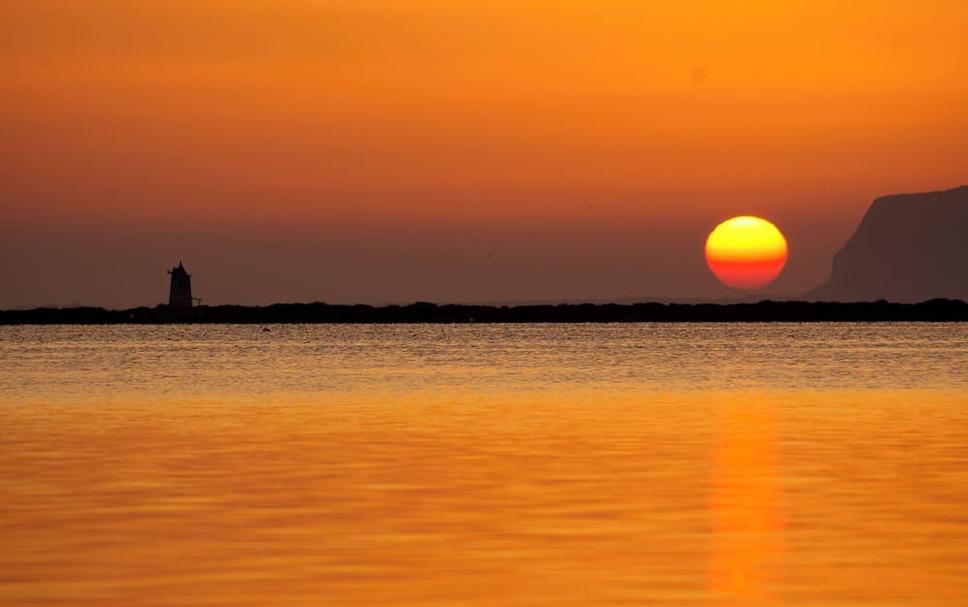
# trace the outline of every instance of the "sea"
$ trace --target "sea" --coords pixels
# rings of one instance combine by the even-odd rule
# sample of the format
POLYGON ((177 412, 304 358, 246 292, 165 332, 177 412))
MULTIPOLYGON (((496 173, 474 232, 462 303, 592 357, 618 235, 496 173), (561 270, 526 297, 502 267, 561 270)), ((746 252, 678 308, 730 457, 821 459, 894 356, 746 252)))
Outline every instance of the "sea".
POLYGON ((0 326, 0 606, 421 606, 968 606, 968 323, 611 324, 0 326))

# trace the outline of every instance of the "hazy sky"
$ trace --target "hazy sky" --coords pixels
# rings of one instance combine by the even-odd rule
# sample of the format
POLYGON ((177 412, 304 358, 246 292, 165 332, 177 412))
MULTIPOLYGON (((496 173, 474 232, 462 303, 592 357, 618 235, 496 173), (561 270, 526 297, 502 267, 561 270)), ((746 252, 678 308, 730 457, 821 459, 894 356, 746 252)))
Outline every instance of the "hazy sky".
POLYGON ((630 297, 719 297, 729 294, 704 267, 704 237, 718 222, 733 215, 756 214, 774 221, 788 236, 791 261, 769 293, 798 293, 824 280, 832 258, 876 195, 950 188, 968 181, 968 1, 784 1, 272 0, 7 0, 0 4, 0 307, 82 303, 108 306, 153 305, 167 299, 167 270, 182 258, 204 303, 295 301, 366 302, 603 299, 630 297))

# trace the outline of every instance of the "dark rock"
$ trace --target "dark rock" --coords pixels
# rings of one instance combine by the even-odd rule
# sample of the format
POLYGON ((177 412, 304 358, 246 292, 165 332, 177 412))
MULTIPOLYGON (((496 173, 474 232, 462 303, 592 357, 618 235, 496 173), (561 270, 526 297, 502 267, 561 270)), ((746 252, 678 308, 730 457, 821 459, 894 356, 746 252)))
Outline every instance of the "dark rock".
POLYGON ((831 302, 771 301, 731 304, 666 304, 653 302, 632 304, 574 304, 506 306, 413 304, 408 306, 371 307, 366 305, 278 304, 267 306, 202 306, 180 309, 163 306, 125 310, 106 310, 98 308, 0 310, 0 325, 21 324, 187 324, 210 323, 273 324, 282 323, 583 323, 648 322, 815 322, 968 321, 968 304, 962 301, 935 299, 917 304, 890 303, 885 301, 843 303, 831 302))
POLYGON ((876 199, 866 213, 855 233, 834 258, 831 278, 828 282, 805 295, 805 299, 827 301, 865 301, 884 299, 895 302, 917 302, 935 298, 968 299, 968 185, 949 190, 926 193, 894 195, 876 199))

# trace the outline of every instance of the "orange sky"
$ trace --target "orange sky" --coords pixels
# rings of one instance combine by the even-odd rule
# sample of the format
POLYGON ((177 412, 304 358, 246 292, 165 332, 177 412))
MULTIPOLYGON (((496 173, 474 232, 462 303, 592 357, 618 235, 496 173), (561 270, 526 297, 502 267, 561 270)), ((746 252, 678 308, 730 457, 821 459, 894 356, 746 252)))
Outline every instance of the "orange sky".
POLYGON ((968 3, 957 1, 547 1, 90 0, 83 2, 33 0, 0 3, 0 253, 8 287, 0 291, 0 307, 80 302, 101 305, 155 304, 166 296, 165 269, 182 257, 209 303, 296 300, 344 301, 594 299, 638 296, 717 297, 727 293, 706 270, 702 253, 705 236, 723 218, 744 213, 767 217, 787 234, 791 251, 788 268, 771 290, 796 294, 824 280, 832 255, 848 237, 873 197, 894 192, 942 189, 968 182, 968 3))

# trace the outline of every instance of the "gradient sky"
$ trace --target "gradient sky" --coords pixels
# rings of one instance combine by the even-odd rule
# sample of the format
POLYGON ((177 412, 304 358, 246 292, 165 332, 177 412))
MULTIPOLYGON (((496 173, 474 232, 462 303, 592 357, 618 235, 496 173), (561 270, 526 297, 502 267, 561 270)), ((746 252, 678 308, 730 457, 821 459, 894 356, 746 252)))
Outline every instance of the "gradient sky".
POLYGON ((167 270, 182 258, 204 303, 490 301, 663 297, 716 298, 730 295, 704 267, 704 238, 719 221, 734 215, 763 215, 784 230, 791 248, 787 270, 766 292, 795 295, 826 279, 832 256, 853 231, 873 197, 890 193, 944 189, 968 182, 968 1, 779 1, 515 0, 168 0, 0 1, 0 272, 0 307, 83 304, 112 306, 153 305, 167 299, 167 270))

